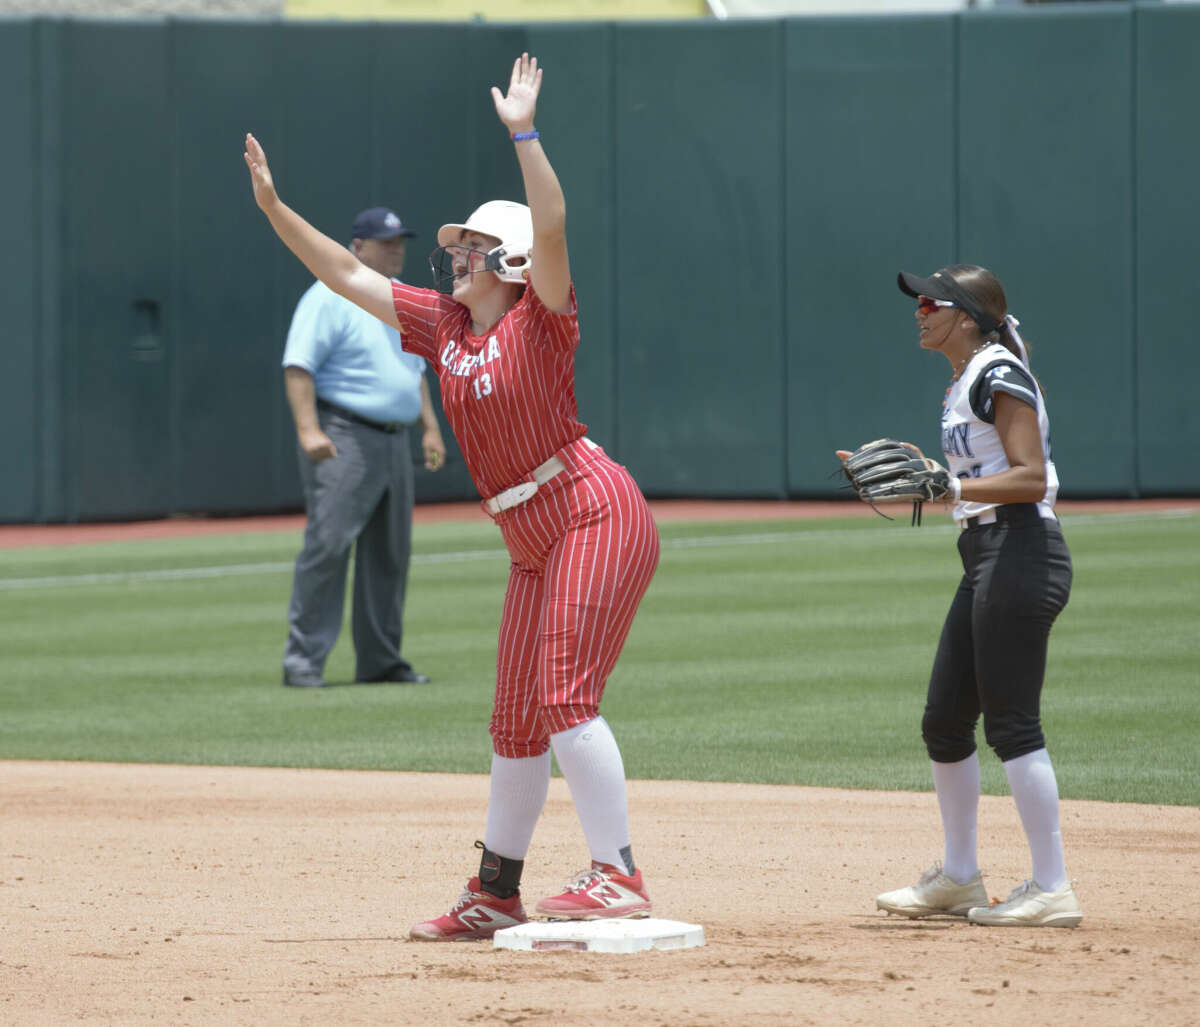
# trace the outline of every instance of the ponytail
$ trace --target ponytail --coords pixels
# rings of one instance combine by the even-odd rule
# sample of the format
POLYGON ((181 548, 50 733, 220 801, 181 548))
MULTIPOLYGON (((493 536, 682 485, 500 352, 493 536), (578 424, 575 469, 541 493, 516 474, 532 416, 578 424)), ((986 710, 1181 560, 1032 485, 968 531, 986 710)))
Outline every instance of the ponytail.
MULTIPOLYGON (((978 265, 955 264, 943 269, 951 279, 955 301, 975 322, 983 338, 988 342, 1002 345, 1033 375, 1030 364, 1031 348, 1021 335, 1017 318, 1007 312, 1007 300, 1002 286, 992 272, 978 265)), ((1042 384, 1033 376, 1040 390, 1042 384)))
POLYGON ((996 331, 998 341, 1018 357, 1026 369, 1030 368, 1029 348, 1018 330, 1020 322, 1011 314, 1006 314, 996 331))
POLYGON ((1025 342, 1018 329, 1020 323, 1012 314, 1006 314, 1004 318, 994 334, 997 341, 1017 357, 1033 378, 1044 397, 1045 390, 1037 376, 1033 374, 1030 364, 1030 346, 1025 342))

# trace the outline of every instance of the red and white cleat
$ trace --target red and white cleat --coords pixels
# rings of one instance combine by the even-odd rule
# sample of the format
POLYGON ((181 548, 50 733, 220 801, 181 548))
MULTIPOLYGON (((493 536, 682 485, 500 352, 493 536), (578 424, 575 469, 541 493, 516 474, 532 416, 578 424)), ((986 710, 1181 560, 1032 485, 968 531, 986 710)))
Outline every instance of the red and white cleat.
POLYGON ((444 916, 413 926, 410 931, 410 939, 420 941, 464 941, 489 939, 499 930, 528 922, 518 893, 507 899, 502 899, 481 890, 479 877, 470 880, 455 905, 444 916))
POLYGON ((592 920, 606 918, 641 918, 650 916, 651 903, 639 869, 630 877, 611 865, 594 862, 590 869, 582 872, 571 880, 562 894, 541 900, 536 907, 536 913, 551 920, 592 920))

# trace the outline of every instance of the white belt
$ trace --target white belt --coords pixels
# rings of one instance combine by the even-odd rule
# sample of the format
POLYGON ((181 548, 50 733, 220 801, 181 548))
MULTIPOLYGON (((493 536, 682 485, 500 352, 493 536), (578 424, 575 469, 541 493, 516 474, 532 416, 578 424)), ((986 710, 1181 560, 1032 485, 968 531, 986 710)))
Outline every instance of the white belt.
MULTIPOLYGON (((995 509, 991 508, 978 515, 969 519, 978 524, 990 524, 995 523, 997 519, 995 509)), ((962 518, 957 523, 960 530, 965 530, 968 526, 968 518, 962 518)))
POLYGON ((539 485, 544 484, 567 468, 564 463, 556 454, 532 471, 533 481, 523 482, 492 497, 484 503, 485 510, 492 515, 519 505, 529 500, 537 492, 539 485))
MULTIPOLYGON (((995 524, 997 520, 996 507, 992 507, 977 515, 967 518, 960 519, 956 522, 960 531, 967 529, 969 520, 979 525, 995 524)), ((1042 504, 1038 504, 1040 517, 1047 520, 1058 521, 1052 510, 1042 508, 1042 504)))

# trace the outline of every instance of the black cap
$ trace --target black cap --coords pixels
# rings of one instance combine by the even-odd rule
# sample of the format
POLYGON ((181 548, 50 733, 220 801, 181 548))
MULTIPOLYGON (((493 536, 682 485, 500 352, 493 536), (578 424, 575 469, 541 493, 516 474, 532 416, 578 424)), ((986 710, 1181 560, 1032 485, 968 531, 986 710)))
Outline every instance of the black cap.
POLYGON ((897 282, 899 289, 904 293, 913 297, 925 296, 934 299, 950 301, 969 315, 976 323, 983 334, 987 335, 997 329, 1000 323, 981 309, 978 303, 959 284, 946 269, 939 269, 926 278, 902 271, 898 273, 897 282))
POLYGON ((352 237, 356 239, 391 239, 399 237, 413 237, 417 234, 406 227, 398 216, 387 207, 373 207, 360 212, 354 220, 352 237))

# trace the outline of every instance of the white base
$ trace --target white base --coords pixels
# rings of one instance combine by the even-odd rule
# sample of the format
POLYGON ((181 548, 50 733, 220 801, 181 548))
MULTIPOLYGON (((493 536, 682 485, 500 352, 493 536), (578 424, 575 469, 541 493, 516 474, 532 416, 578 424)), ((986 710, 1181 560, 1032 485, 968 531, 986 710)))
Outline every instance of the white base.
POLYGON ((577 951, 628 953, 655 949, 664 950, 689 948, 705 945, 704 928, 699 925, 655 918, 638 919, 615 919, 588 921, 562 921, 548 922, 534 921, 497 931, 493 937, 494 947, 530 951, 572 950, 577 951))

